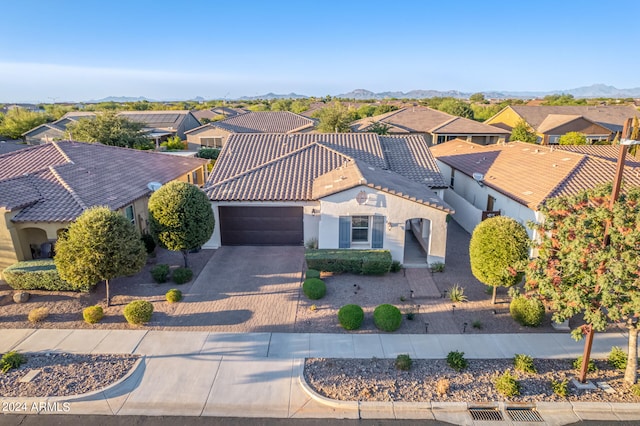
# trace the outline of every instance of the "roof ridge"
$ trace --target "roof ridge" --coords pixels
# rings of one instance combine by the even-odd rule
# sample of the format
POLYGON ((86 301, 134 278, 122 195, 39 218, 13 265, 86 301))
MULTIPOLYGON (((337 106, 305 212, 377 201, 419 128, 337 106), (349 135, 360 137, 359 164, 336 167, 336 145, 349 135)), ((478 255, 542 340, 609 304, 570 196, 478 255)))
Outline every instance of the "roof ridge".
POLYGON ((234 180, 238 178, 249 174, 266 167, 276 163, 288 157, 291 157, 316 146, 321 147, 325 149, 333 151, 349 159, 353 159, 345 154, 334 150, 321 144, 316 141, 308 144, 261 164, 257 165, 250 169, 221 181, 217 182, 214 184, 205 188, 203 188, 205 191, 216 187, 234 180))
POLYGON ((49 166, 49 170, 65 189, 69 192, 72 197, 81 208, 87 209, 88 207, 74 190, 60 175, 55 169, 54 166, 49 166))
POLYGON ((61 147, 58 143, 57 141, 53 141, 51 142, 50 142, 63 157, 68 163, 75 164, 71 159, 61 147))
POLYGON ((585 154, 575 153, 576 154, 581 155, 582 158, 576 163, 572 169, 568 171, 568 173, 564 176, 562 180, 555 185, 552 189, 545 194, 540 203, 535 207, 538 207, 544 203, 550 196, 552 194, 563 185, 566 183, 568 177, 570 176, 580 167, 588 160, 589 156, 585 154))
POLYGON ((453 122, 462 117, 456 116, 454 116, 449 119, 437 125, 430 129, 429 130, 430 133, 435 131, 453 122))

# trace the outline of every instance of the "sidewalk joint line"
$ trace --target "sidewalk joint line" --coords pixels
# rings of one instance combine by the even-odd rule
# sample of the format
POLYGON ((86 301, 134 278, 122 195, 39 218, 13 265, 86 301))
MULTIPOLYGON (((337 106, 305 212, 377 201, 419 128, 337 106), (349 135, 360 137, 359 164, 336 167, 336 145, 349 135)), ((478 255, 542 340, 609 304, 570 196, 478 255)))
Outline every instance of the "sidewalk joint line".
POLYGON ((211 384, 207 397, 204 401, 204 403, 202 409, 201 409, 199 417, 202 417, 205 409, 209 401, 216 380, 223 361, 224 359, 224 355, 222 355, 219 360, 218 363, 214 377, 211 383, 211 384))

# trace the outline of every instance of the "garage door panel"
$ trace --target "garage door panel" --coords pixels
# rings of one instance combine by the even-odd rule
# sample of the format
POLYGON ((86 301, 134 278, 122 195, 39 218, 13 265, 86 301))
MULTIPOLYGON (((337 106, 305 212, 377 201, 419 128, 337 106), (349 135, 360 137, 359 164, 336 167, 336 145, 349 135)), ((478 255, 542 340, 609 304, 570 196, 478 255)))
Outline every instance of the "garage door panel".
POLYGON ((240 207, 220 206, 219 213, 222 245, 303 245, 303 207, 240 207))

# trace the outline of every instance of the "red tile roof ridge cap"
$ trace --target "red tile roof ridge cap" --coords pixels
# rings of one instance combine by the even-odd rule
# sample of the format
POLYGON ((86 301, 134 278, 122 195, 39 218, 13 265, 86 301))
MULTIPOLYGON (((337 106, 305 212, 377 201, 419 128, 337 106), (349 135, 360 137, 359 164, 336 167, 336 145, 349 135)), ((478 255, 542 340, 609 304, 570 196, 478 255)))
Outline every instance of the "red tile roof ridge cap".
POLYGON ((428 130, 431 134, 432 133, 441 128, 461 118, 463 118, 458 116, 454 116, 444 122, 439 124, 428 130))
POLYGON ((534 206, 537 210, 550 196, 552 194, 563 185, 564 185, 569 177, 580 167, 588 160, 589 156, 583 154, 579 154, 582 158, 567 172, 563 179, 558 182, 552 189, 545 194, 542 199, 538 204, 534 206))
POLYGON ((59 174, 56 170, 54 166, 49 166, 49 170, 58 181, 70 194, 74 200, 83 210, 89 208, 75 191, 59 174))
POLYGON ((53 141, 51 142, 50 142, 63 157, 67 162, 71 164, 75 164, 62 148, 58 143, 57 141, 53 141))

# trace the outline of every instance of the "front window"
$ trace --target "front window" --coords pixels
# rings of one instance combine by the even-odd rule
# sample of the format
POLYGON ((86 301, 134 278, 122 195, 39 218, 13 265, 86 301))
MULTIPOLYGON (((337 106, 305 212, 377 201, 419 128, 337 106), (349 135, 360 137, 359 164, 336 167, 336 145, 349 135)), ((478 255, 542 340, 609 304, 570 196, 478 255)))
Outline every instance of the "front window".
POLYGON ((130 220, 133 225, 135 222, 134 212, 133 205, 130 205, 125 208, 125 217, 129 220, 130 220))
POLYGON ((369 240, 369 216, 352 216, 352 231, 351 235, 352 235, 351 241, 354 243, 367 243, 369 240))

